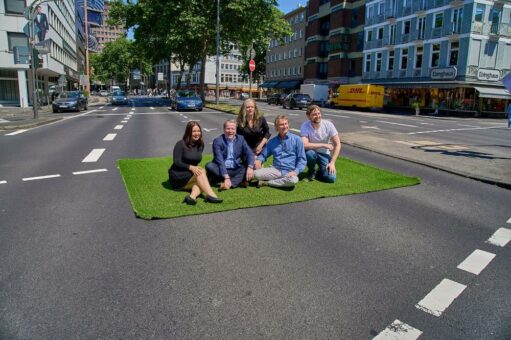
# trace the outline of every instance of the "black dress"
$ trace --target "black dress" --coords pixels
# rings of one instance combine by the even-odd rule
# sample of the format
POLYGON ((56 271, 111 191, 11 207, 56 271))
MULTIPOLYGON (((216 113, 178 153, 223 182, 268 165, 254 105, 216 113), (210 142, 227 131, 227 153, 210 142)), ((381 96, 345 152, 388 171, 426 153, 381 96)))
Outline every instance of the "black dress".
POLYGON ((244 136, 245 139, 250 148, 254 151, 259 144, 263 138, 267 138, 269 140, 271 134, 269 131, 269 127, 265 118, 261 116, 256 124, 251 128, 248 125, 248 124, 243 127, 237 126, 237 134, 244 136))
POLYGON ((189 169, 189 165, 197 166, 201 162, 202 158, 203 146, 199 147, 194 145, 190 148, 188 148, 183 140, 180 140, 175 146, 173 152, 173 163, 168 171, 170 185, 173 190, 181 190, 189 181, 192 178, 193 174, 189 169))

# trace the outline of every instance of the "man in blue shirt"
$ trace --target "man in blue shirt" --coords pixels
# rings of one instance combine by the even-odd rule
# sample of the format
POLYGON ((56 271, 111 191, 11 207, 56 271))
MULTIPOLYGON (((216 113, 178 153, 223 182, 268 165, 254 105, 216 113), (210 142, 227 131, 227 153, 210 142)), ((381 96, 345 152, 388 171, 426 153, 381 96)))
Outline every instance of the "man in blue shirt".
POLYGON ((233 120, 227 120, 224 124, 224 134, 214 139, 213 144, 213 152, 214 156, 213 161, 206 164, 206 171, 211 184, 221 182, 220 186, 220 190, 225 190, 239 186, 241 183, 245 183, 251 180, 253 176, 254 162, 254 156, 250 148, 246 142, 243 136, 236 134, 236 122, 233 120))
POLYGON ((306 165, 306 157, 303 142, 299 136, 289 133, 289 124, 287 116, 283 115, 278 115, 275 120, 275 128, 278 133, 278 135, 270 139, 264 149, 255 161, 255 165, 254 178, 258 180, 258 186, 291 187, 295 185, 298 181, 298 174, 304 170, 306 165), (273 166, 266 168, 262 168, 262 164, 269 156, 273 156, 273 166))

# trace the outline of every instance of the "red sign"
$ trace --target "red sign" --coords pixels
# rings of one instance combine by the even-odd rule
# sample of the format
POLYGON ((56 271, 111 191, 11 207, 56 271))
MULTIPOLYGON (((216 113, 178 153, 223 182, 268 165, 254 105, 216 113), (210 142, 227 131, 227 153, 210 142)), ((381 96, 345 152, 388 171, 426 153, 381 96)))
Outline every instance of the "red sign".
POLYGON ((249 69, 252 73, 256 68, 256 65, 254 60, 252 58, 249 62, 249 69))

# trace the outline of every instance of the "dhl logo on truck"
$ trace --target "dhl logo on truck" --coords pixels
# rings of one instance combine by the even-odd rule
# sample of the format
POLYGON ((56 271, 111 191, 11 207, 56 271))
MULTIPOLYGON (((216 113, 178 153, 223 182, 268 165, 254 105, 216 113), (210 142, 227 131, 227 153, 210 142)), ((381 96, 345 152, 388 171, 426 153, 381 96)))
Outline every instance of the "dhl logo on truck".
POLYGON ((349 93, 363 93, 363 88, 350 88, 349 91, 349 93))

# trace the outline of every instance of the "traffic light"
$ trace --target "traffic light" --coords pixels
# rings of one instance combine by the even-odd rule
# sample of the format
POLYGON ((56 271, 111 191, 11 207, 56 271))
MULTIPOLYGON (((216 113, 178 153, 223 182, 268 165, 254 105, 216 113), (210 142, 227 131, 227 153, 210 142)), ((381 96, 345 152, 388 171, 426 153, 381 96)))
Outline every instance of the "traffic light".
POLYGON ((43 64, 42 54, 41 56, 36 48, 35 50, 34 48, 33 52, 33 56, 34 60, 35 68, 42 68, 43 64))

